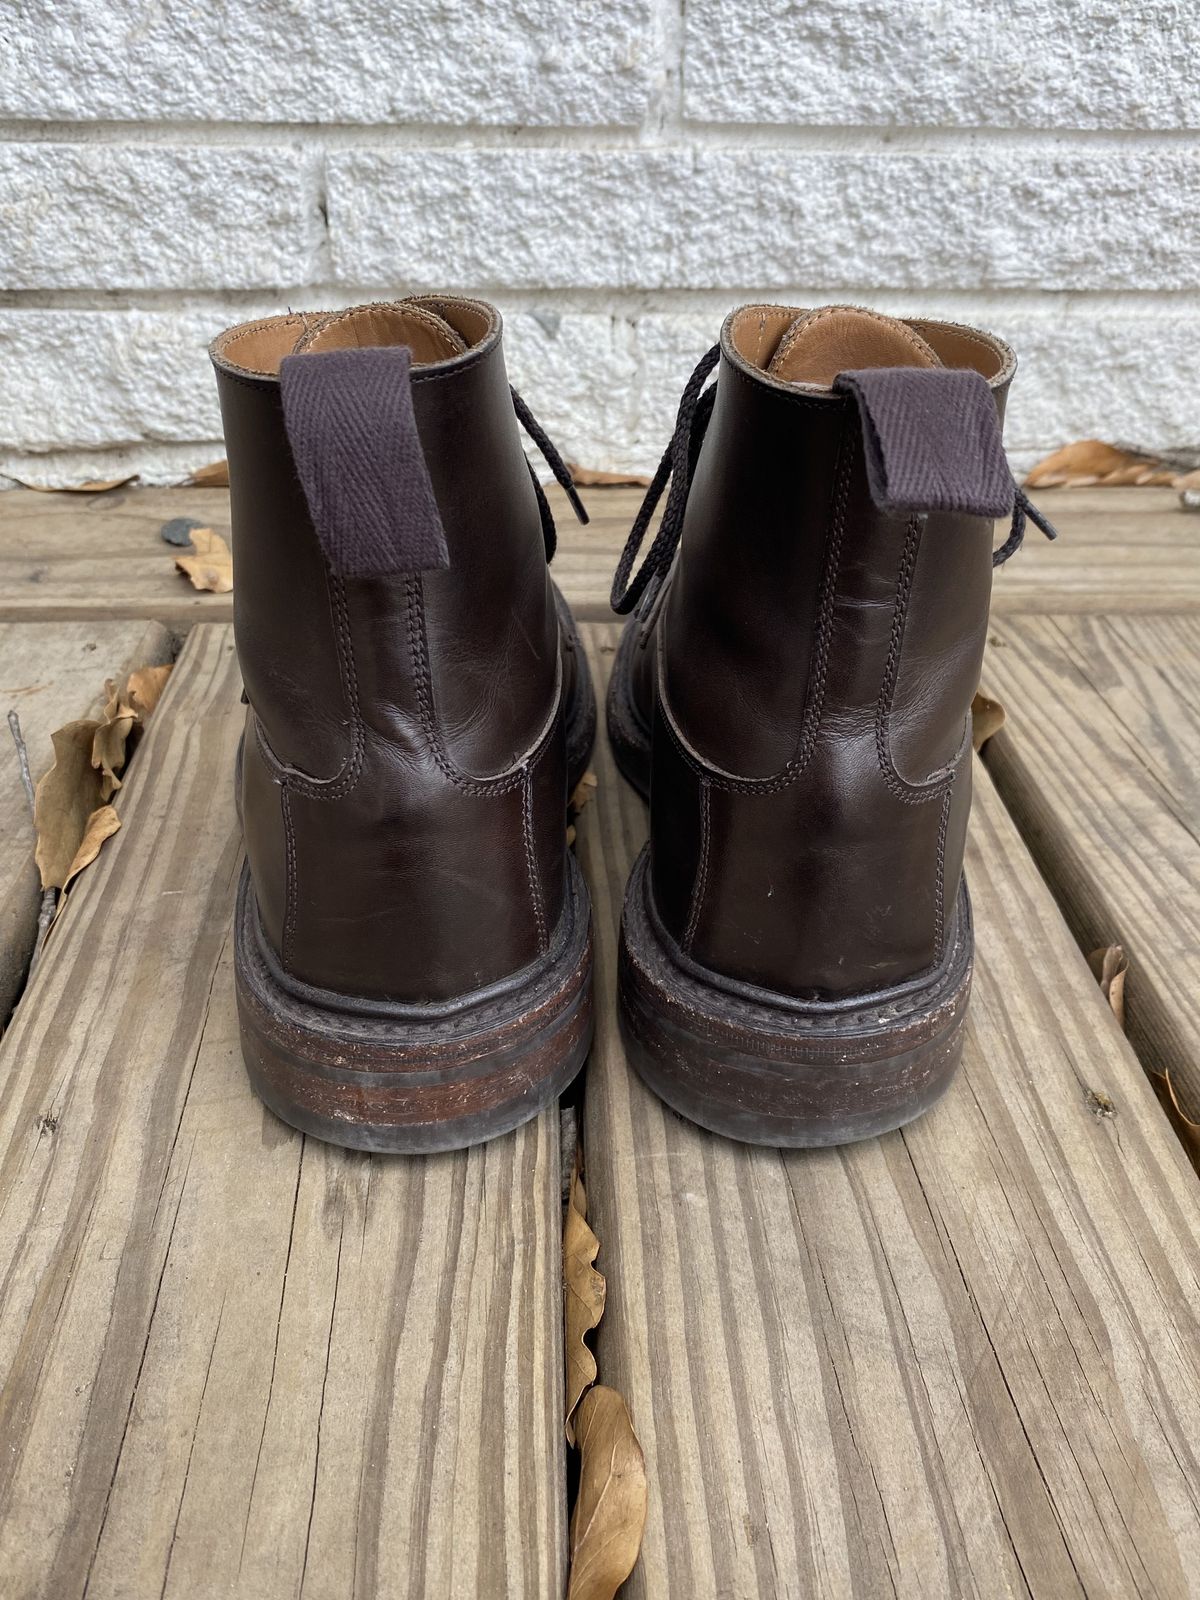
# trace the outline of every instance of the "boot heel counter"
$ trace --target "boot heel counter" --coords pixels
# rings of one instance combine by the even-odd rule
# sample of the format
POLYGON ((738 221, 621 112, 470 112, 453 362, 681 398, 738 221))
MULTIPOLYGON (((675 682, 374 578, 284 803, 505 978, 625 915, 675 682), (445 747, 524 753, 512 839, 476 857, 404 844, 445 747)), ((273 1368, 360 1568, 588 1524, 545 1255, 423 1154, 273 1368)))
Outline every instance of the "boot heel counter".
POLYGON ((237 775, 244 846, 253 881, 261 925, 267 938, 286 965, 288 916, 291 887, 289 832, 285 792, 259 742, 256 714, 248 707, 237 775))
POLYGON ((650 805, 650 886, 655 908, 665 928, 685 951, 690 949, 703 899, 709 849, 709 785, 684 752, 660 705, 655 706, 651 746, 651 794, 670 795, 671 805, 650 805))

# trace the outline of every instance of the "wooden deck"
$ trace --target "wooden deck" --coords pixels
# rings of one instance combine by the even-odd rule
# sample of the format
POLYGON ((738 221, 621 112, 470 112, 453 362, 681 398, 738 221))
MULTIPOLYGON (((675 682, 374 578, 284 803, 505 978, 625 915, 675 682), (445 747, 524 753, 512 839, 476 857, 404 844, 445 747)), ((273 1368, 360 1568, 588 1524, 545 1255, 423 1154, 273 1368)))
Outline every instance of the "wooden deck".
MULTIPOLYGON (((608 1304, 595 1341, 601 1380, 624 1395, 646 1455, 651 1499, 641 1560, 624 1592, 654 1600, 769 1597, 1152 1597, 1200 1596, 1200 1180, 1151 1080, 1168 1072, 1184 1108, 1200 1109, 1200 522, 1156 489, 1047 493, 1062 542, 1034 541, 1000 576, 984 685, 1009 711, 979 764, 969 857, 980 952, 964 1071, 936 1111, 903 1132, 843 1151, 781 1154, 727 1144, 683 1122, 644 1091, 623 1060, 613 1006, 615 929, 627 870, 645 834, 645 809, 597 747, 598 794, 578 823, 596 921, 599 1030, 578 1119, 608 1304), (1089 970, 1084 952, 1118 942, 1129 956, 1126 1039, 1089 970)), ((293 1134, 255 1102, 239 1063, 228 928, 239 849, 229 776, 241 717, 227 597, 192 592, 158 533, 172 515, 225 525, 223 491, 121 491, 102 496, 0 495, 0 686, 21 714, 36 774, 49 763, 48 731, 94 706, 107 678, 169 649, 168 631, 191 631, 117 800, 124 825, 76 885, 0 1045, 0 1595, 18 1600, 564 1595, 571 1472, 562 1427, 561 1140, 556 1114, 476 1151, 424 1161, 352 1155, 293 1134)), ((581 617, 601 690, 617 635, 604 600, 637 491, 592 491, 593 528, 575 531, 563 515, 556 573, 581 617)), ((15 993, 32 940, 30 829, 12 751, 0 759, 0 972, 15 993)))

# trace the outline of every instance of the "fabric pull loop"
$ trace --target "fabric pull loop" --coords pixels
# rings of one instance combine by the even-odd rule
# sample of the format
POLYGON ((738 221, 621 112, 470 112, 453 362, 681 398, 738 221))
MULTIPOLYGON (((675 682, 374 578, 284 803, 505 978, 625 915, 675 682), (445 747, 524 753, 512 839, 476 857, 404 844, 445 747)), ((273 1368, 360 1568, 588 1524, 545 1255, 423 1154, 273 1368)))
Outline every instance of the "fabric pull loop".
POLYGON ((993 519, 1013 513, 1016 486, 1003 449, 1000 423, 993 395, 981 373, 972 370, 895 367, 842 372, 834 381, 834 389, 851 395, 857 404, 861 419, 868 486, 875 506, 885 514, 901 516, 927 512, 957 513, 993 519))
POLYGON ((319 542, 333 573, 345 577, 377 577, 450 566, 449 550, 415 421, 411 382, 411 353, 406 345, 289 355, 281 362, 280 375, 284 419, 292 453, 319 542))

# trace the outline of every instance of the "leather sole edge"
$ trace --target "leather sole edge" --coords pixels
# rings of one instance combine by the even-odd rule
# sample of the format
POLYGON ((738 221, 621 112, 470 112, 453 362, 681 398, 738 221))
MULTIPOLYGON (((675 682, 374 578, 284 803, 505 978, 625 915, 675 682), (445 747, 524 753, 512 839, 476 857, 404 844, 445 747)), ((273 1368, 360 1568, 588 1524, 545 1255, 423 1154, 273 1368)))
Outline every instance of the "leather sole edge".
POLYGON ((569 857, 570 929, 556 951, 517 990, 446 1017, 431 1009, 428 1019, 357 1016, 312 1004, 279 987, 262 958, 255 935, 253 891, 246 871, 239 889, 235 929, 235 977, 243 1059, 255 1093, 283 1122, 345 1148, 401 1154, 426 1154, 465 1148, 513 1130, 552 1104, 582 1068, 592 1039, 592 942, 588 898, 577 864, 569 857))
POLYGON ((923 985, 909 986, 900 1004, 895 994, 862 995, 852 1005, 806 1006, 790 997, 743 999, 682 969, 662 940, 648 905, 645 852, 630 877, 622 920, 618 966, 618 1011, 627 1054, 638 1075, 664 1101, 689 1120, 713 1132, 743 1142, 783 1148, 834 1146, 874 1137, 909 1123, 932 1106, 949 1086, 961 1059, 973 966, 969 909, 943 965, 923 985))

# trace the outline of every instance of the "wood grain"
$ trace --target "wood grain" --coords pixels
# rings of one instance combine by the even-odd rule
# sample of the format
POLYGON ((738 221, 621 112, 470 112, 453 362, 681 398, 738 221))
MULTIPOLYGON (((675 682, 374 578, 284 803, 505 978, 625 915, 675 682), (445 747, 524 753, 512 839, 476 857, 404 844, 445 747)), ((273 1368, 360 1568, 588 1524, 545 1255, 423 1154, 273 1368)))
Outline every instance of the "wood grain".
POLYGON ((66 723, 98 713, 103 703, 105 678, 117 678, 130 668, 170 660, 173 640, 160 625, 99 619, 70 623, 0 624, 0 1029, 23 983, 36 932, 40 888, 33 855, 35 842, 31 811, 21 782, 17 750, 5 721, 10 708, 17 711, 35 785, 54 760, 50 734, 66 723))
MULTIPOLYGON (((597 1345, 602 1380, 624 1393, 645 1452, 652 1495, 643 1556, 626 1592, 654 1600, 753 1597, 1145 1596, 1184 1600, 1200 1583, 1200 1188, 1015 829, 981 770, 968 859, 981 948, 963 1072, 939 1108, 903 1132, 839 1151, 778 1153, 726 1143, 684 1122, 644 1090, 623 1059, 613 1006, 616 928, 626 872, 645 835, 645 810, 600 746, 598 798, 580 818, 581 849, 592 886, 597 940, 598 1031, 584 1106, 586 1177, 609 1298, 597 1345)), ((616 630, 585 629, 599 681, 606 679, 616 630)))
POLYGON ((1120 943, 1130 960, 1125 989, 1127 1029, 1141 1060, 1159 1073, 1169 1070, 1184 1109, 1200 1119, 1200 615, 1138 617, 1036 617, 996 625, 985 665, 985 685, 1006 704, 1008 724, 985 748, 988 768, 1084 950, 1120 943))
MULTIPOLYGON (((0 618, 154 617, 182 628, 195 622, 231 620, 232 597, 197 593, 174 568, 174 553, 159 537, 163 521, 183 515, 220 528, 229 527, 227 490, 129 488, 91 496, 41 494, 23 489, 0 494, 0 618)), ((1173 490, 1147 489, 1054 490, 1038 496, 1039 503, 1060 529, 1062 538, 1052 547, 1032 530, 1023 551, 996 574, 994 611, 1184 610, 1200 608, 1200 548, 1196 518, 1181 512, 1173 490)), ((586 528, 577 525, 561 491, 553 484, 548 490, 560 534, 554 574, 581 620, 611 620, 608 601, 614 568, 643 495, 640 489, 602 488, 582 491, 593 520, 586 528)))
POLYGON ((145 1597, 559 1596, 565 1569, 559 1158, 556 1116, 467 1154, 414 1160, 349 1154, 304 1138, 275 1121, 251 1095, 239 1057, 228 929, 240 853, 229 781, 241 714, 230 629, 195 629, 120 798, 125 825, 77 887, 0 1051, 0 1590, 21 1600, 140 1600, 145 1597))

